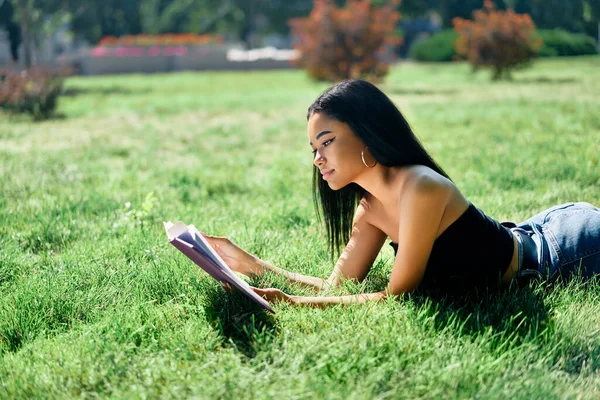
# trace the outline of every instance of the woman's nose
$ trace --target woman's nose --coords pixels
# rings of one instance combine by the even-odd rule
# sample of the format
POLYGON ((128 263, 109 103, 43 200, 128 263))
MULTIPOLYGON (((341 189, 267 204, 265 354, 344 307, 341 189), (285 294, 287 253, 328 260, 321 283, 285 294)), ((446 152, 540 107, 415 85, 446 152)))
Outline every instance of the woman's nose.
POLYGON ((315 153, 314 164, 317 166, 323 163, 324 160, 321 154, 318 151, 315 153))

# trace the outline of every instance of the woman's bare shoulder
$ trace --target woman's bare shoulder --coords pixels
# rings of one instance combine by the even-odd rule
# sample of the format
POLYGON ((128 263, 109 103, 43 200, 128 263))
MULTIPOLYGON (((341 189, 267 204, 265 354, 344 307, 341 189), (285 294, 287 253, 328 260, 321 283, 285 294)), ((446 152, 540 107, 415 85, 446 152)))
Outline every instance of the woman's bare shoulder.
POLYGON ((451 181, 447 178, 429 167, 421 165, 414 165, 406 167, 404 174, 403 181, 422 185, 426 188, 443 187, 447 188, 453 185, 451 181))
POLYGON ((468 201, 463 195, 455 184, 449 179, 428 167, 427 166, 411 166, 406 172, 404 198, 414 197, 412 196, 423 197, 433 196, 445 199, 442 206, 464 211, 468 205, 468 201))

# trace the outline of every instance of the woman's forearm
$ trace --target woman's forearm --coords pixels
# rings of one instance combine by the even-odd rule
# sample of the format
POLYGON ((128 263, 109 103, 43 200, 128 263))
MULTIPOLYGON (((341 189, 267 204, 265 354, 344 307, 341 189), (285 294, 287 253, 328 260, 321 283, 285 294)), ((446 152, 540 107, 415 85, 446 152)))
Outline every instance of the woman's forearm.
POLYGON ((301 305, 309 305, 315 308, 326 308, 326 307, 338 304, 363 304, 369 301, 378 301, 386 297, 386 293, 385 290, 380 292, 354 295, 321 297, 299 296, 290 296, 292 304, 301 305))
POLYGON ((315 289, 317 292, 324 289, 328 288, 329 286, 326 280, 316 277, 304 275, 297 273, 291 272, 274 266, 267 262, 261 260, 260 262, 262 265, 265 271, 270 271, 276 274, 282 275, 292 282, 301 284, 301 285, 315 289))

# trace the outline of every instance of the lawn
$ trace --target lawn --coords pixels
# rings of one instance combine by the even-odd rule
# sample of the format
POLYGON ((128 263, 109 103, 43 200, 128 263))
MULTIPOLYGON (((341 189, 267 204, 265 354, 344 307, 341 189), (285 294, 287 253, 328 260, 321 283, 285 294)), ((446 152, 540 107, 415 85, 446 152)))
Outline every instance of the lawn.
MULTIPOLYGON (((0 397, 223 398, 330 399, 443 398, 600 398, 600 285, 575 283, 548 288, 530 287, 475 299, 447 300, 414 295, 366 305, 338 306, 322 310, 275 304, 276 315, 266 315, 239 295, 227 292, 168 243, 162 220, 183 221, 211 234, 226 235, 244 248, 279 267, 326 278, 332 269, 323 230, 316 220, 311 199, 311 152, 306 134, 306 108, 328 85, 310 82, 301 71, 217 72, 69 78, 59 109, 63 117, 35 124, 25 117, 0 114, 0 397)), ((600 57, 541 60, 531 69, 515 73, 515 81, 492 83, 486 73, 472 75, 465 64, 408 64, 396 66, 381 88, 394 99, 430 152, 471 202, 499 221, 520 221, 554 204, 582 200, 600 205, 600 57)), ((391 246, 385 246, 364 283, 347 283, 331 293, 346 294, 383 290, 394 262, 391 246)), ((310 295, 310 290, 283 282, 279 276, 267 275, 251 282, 260 287, 278 287, 291 294, 310 295)))

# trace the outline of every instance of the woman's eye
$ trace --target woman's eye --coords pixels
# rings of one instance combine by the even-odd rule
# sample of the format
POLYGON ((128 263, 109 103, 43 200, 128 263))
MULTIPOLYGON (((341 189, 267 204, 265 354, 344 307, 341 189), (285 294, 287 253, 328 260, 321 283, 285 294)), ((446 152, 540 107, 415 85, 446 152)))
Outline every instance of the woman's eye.
MULTIPOLYGON (((333 139, 328 140, 324 142, 323 142, 322 146, 325 147, 326 147, 330 144, 335 140, 335 138, 331 138, 333 139)), ((312 154, 315 155, 316 155, 317 150, 315 149, 316 150, 312 150, 312 154)))

